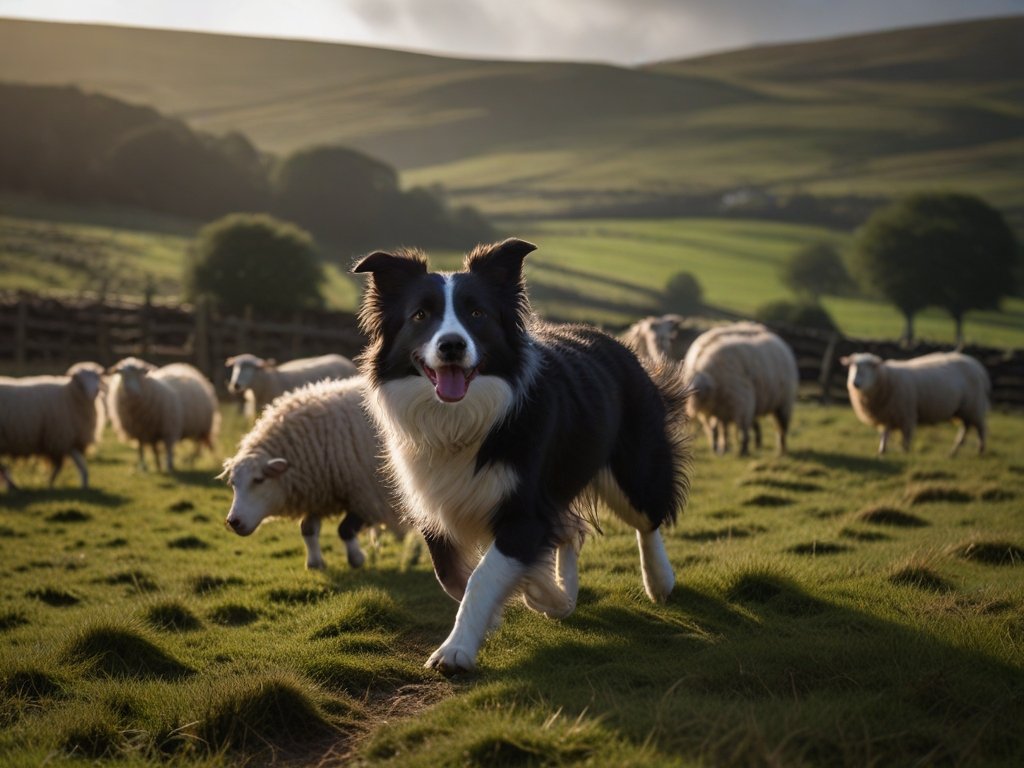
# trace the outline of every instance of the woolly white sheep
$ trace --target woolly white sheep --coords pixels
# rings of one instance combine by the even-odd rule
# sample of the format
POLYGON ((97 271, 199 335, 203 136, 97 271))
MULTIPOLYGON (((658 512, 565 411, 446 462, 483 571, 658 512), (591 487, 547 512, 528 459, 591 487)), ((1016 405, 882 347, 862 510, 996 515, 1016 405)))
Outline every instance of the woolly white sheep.
POLYGON ((158 443, 164 443, 167 472, 174 472, 174 445, 184 439, 190 439, 213 450, 220 420, 217 402, 212 385, 198 370, 188 364, 176 363, 159 368, 136 358, 125 358, 108 371, 114 376, 108 391, 107 410, 113 425, 121 439, 138 441, 139 463, 145 468, 144 446, 151 445, 158 470, 160 466, 158 443))
POLYGON ((950 453, 955 454, 964 442, 968 429, 972 427, 978 432, 980 453, 984 452, 986 440, 986 416, 989 406, 990 381, 986 370, 976 359, 960 353, 931 353, 907 361, 883 360, 874 354, 860 353, 841 358, 841 364, 849 366, 847 385, 852 407, 861 422, 878 428, 881 433, 878 454, 885 453, 889 432, 893 429, 901 430, 903 450, 908 450, 917 425, 960 419, 961 424, 950 453))
POLYGON ((262 414, 250 432, 243 437, 235 456, 225 461, 223 476, 235 493, 225 524, 238 535, 249 536, 266 517, 298 518, 307 553, 306 568, 325 568, 319 542, 322 518, 345 513, 337 531, 345 545, 350 567, 360 567, 365 559, 356 537, 363 525, 385 525, 401 539, 407 528, 396 514, 390 493, 379 472, 381 446, 377 433, 363 407, 365 378, 356 377, 343 380, 327 380, 310 384, 279 397, 262 414))
POLYGON ((634 352, 640 359, 659 360, 670 357, 673 342, 682 319, 679 315, 663 315, 644 318, 630 326, 620 337, 620 341, 634 352))
POLYGON ((267 360, 248 353, 228 358, 225 363, 231 370, 227 389, 234 394, 244 393, 246 401, 246 413, 253 419, 275 398, 302 385, 325 379, 342 379, 356 375, 357 369, 354 363, 344 356, 333 354, 312 358, 298 359, 279 365, 273 360, 267 360))
POLYGON ((684 363, 684 375, 692 389, 687 408, 690 418, 697 416, 703 424, 713 451, 723 453, 728 450, 728 424, 735 423, 740 433, 740 456, 749 453, 749 431, 754 429, 756 444, 760 447, 760 430, 756 420, 760 415, 773 414, 777 427, 779 453, 785 453, 787 434, 795 403, 799 380, 799 374, 794 354, 784 341, 760 324, 743 322, 714 328, 698 337, 688 351, 684 363))
MULTIPOLYGON (((64 376, 42 376, 18 378, 0 377, 0 455, 13 457, 44 456, 52 463, 53 468, 49 483, 52 488, 66 456, 71 456, 79 472, 82 488, 88 488, 88 471, 84 456, 85 449, 96 440, 102 424, 96 405, 96 399, 101 387, 100 367, 96 364, 77 364, 64 376)), ((6 468, 0 463, 0 473, 10 490, 16 488, 6 468)))

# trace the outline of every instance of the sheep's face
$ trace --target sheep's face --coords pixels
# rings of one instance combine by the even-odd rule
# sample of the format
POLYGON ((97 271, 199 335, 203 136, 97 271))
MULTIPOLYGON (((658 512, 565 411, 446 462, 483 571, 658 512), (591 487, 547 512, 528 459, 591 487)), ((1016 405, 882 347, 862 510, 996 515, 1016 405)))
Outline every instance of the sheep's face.
POLYGON ((233 501, 225 522, 228 527, 239 535, 246 536, 254 532, 264 519, 281 513, 285 509, 286 496, 282 476, 287 470, 289 465, 286 459, 281 458, 259 459, 243 462, 231 468, 228 475, 228 482, 234 492, 233 501))
POLYGON ((873 354, 861 353, 843 359, 849 367, 848 378, 848 386, 863 392, 868 391, 874 387, 879 377, 879 370, 883 360, 873 354))
POLYGON ((250 355, 246 355, 233 358, 231 362, 232 366, 230 378, 228 384, 228 390, 233 393, 240 393, 251 387, 254 374, 258 369, 262 367, 262 361, 250 355))
POLYGON ((100 375, 97 371, 89 369, 79 369, 72 375, 72 379, 88 400, 95 400, 101 390, 102 380, 100 375))
POLYGON ((151 370, 155 370, 155 366, 133 358, 128 358, 117 364, 110 372, 120 376, 123 388, 130 394, 135 395, 141 394, 142 386, 142 380, 148 375, 151 370))

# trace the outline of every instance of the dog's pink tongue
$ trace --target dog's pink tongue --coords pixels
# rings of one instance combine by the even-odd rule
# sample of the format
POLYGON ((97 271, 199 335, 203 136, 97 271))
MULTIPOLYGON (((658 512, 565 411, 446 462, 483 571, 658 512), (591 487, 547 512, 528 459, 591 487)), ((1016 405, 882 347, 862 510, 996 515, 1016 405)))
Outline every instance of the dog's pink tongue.
POLYGON ((436 369, 437 379, 435 390, 440 399, 447 402, 456 402, 464 398, 468 389, 468 384, 462 368, 458 366, 442 366, 436 369))

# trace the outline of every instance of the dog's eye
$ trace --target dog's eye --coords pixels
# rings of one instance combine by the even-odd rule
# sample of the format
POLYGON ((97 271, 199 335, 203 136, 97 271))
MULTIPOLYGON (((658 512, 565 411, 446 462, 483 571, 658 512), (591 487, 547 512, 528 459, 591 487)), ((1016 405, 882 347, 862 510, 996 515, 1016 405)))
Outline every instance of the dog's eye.
POLYGON ((485 312, 479 308, 471 310, 471 316, 478 319, 486 316, 485 312))
POLYGON ((422 321, 426 319, 427 313, 423 309, 419 309, 413 314, 411 319, 414 321, 422 321))

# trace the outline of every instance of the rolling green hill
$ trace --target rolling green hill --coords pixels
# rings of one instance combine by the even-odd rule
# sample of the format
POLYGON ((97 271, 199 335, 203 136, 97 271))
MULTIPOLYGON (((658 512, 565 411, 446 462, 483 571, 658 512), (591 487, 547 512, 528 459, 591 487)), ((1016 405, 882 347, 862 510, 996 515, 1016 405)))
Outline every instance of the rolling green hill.
POLYGON ((1024 38, 1024 16, 741 51, 632 69, 598 65, 461 60, 352 46, 94 26, 0 21, 0 72, 5 80, 74 84, 156 107, 210 132, 241 130, 265 150, 282 151, 316 143, 340 141, 399 166, 408 184, 443 184, 457 202, 476 203, 492 214, 564 215, 568 212, 624 210, 655 200, 678 200, 682 212, 691 196, 713 196, 754 185, 771 194, 884 197, 912 189, 950 187, 981 195, 1014 215, 1024 209, 1024 68, 1016 41, 1024 38))

